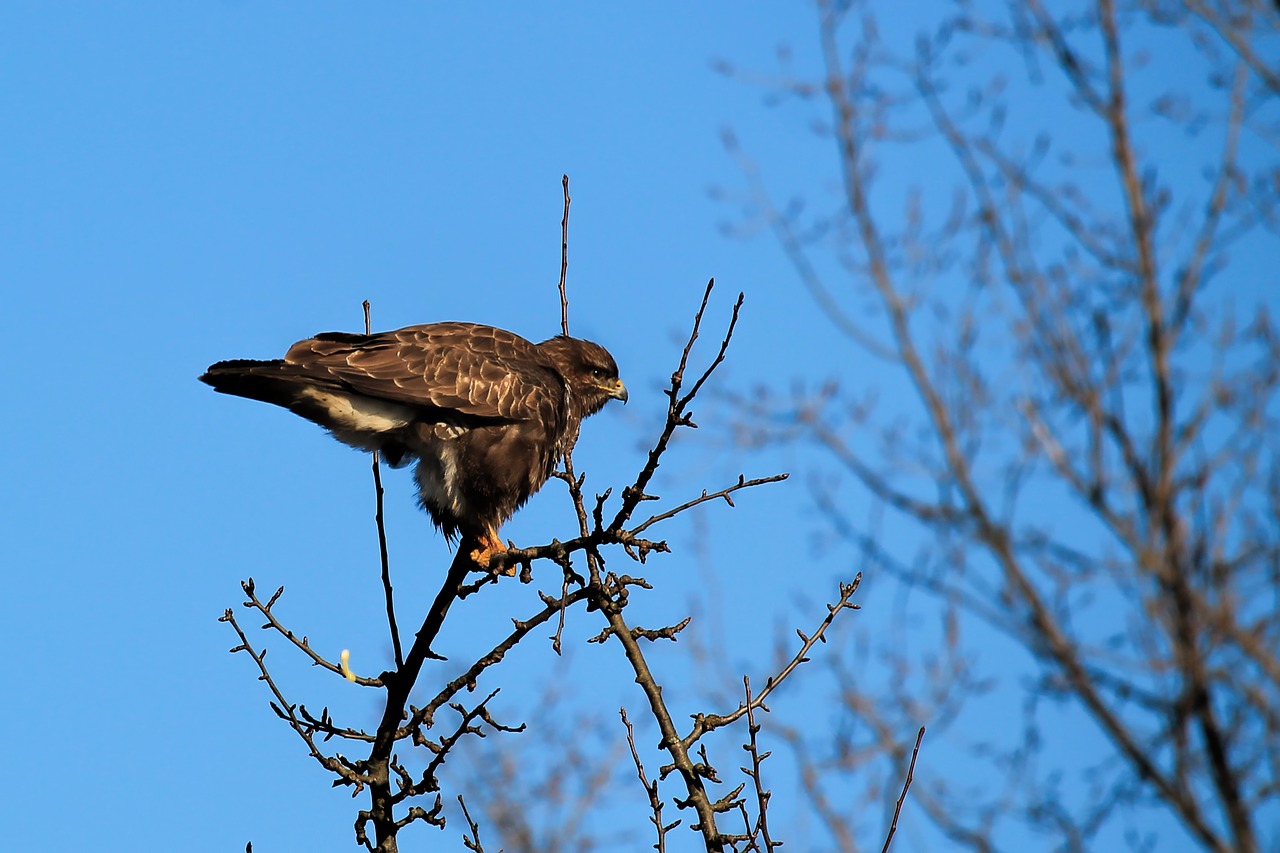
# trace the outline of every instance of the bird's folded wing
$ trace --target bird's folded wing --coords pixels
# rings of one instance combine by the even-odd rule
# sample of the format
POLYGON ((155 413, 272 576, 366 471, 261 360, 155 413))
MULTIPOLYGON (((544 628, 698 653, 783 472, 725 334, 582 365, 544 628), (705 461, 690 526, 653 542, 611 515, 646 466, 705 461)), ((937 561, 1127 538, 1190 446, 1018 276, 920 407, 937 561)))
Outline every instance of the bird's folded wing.
POLYGON ((562 381, 527 340, 504 330, 469 323, 439 323, 365 336, 331 332, 293 344, 284 360, 314 376, 328 378, 363 395, 495 422, 512 422, 546 415, 548 407, 555 407, 564 393, 562 381))

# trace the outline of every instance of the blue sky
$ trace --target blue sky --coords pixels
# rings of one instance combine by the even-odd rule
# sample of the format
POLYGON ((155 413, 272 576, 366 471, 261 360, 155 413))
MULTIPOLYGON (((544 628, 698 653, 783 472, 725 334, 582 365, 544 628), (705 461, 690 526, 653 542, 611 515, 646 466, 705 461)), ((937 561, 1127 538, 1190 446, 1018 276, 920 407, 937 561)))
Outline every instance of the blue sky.
MULTIPOLYGON (((11 678, 0 713, 15 769, 0 786, 13 849, 135 849, 156 839, 189 850, 350 850, 355 803, 338 792, 266 706, 267 694, 217 615, 240 600, 239 580, 252 575, 263 590, 286 584, 280 615, 332 657, 346 646, 358 671, 376 673, 386 662, 368 460, 279 409, 215 395, 195 377, 216 359, 277 357, 293 341, 323 330, 359 330, 366 298, 378 329, 448 319, 488 322, 540 340, 557 332, 561 174, 573 181, 569 280, 572 332, 610 347, 632 394, 588 423, 576 457, 591 490, 622 483, 637 470, 666 410, 661 392, 706 279, 719 281, 704 342, 713 345, 738 290, 748 298, 724 380, 729 387, 868 370, 808 331, 821 319, 771 240, 726 237, 722 226, 738 214, 712 190, 742 183, 720 134, 730 127, 780 186, 810 176, 828 151, 794 115, 764 107, 761 90, 714 71, 714 60, 771 70, 779 43, 803 46, 796 64, 812 67, 813 17, 804 4, 492 4, 224 3, 8 3, 0 8, 0 185, 0 268, 10 357, 0 467, 1 562, 8 582, 0 613, 11 678)), ((793 541, 810 542, 812 506, 803 476, 667 529, 676 553, 649 568, 661 590, 634 605, 639 624, 668 624, 713 597, 731 668, 763 676, 776 631, 815 621, 820 600, 855 569, 848 554, 797 562, 793 541)), ((524 650, 498 678, 508 722, 537 699, 549 679, 581 687, 605 719, 623 702, 640 718, 641 698, 615 649, 582 645, 600 626, 580 613, 569 624, 577 645, 562 663, 542 644, 524 650)), ((794 451, 744 459, 725 451, 730 429, 710 404, 695 410, 702 429, 677 443, 656 489, 671 504, 736 477, 813 468, 794 451)), ((449 552, 414 506, 408 475, 386 475, 391 547, 402 626, 433 596, 449 552)), ((534 590, 511 582, 454 610, 439 648, 459 661, 483 649, 510 618, 537 610, 534 590)), ((300 665, 279 643, 269 658, 291 698, 371 721, 372 699, 300 665)), ((503 531, 525 545, 571 532, 562 492, 554 482, 503 531)), ((682 647, 655 649, 654 664, 671 674, 675 702, 693 698, 682 647)), ((416 832, 418 843, 460 850, 455 830, 416 832)), ((872 633, 895 613, 870 607, 856 618, 872 633)), ((627 811, 643 834, 643 801, 627 811)))
MULTIPOLYGON (((456 318, 488 322, 540 339, 558 331, 560 175, 570 173, 573 193, 570 286, 573 332, 605 343, 619 360, 633 396, 591 422, 578 462, 601 488, 636 470, 664 411, 660 389, 706 279, 722 281, 711 319, 721 323, 737 290, 749 291, 737 370, 749 374, 768 341, 801 320, 788 314, 787 270, 771 245, 724 239, 718 225, 731 214, 708 191, 737 175, 718 133, 759 120, 759 93, 712 71, 713 58, 768 63, 778 39, 808 32, 804 10, 749 11, 731 3, 626 7, 564 3, 549 13, 521 3, 429 9, 421 4, 105 3, 66 7, 21 1, 0 8, 0 113, 3 129, 0 262, 11 365, 7 381, 0 560, 8 580, 0 621, 14 676, 0 715, 20 771, 2 791, 14 849, 128 849, 161 836, 181 850, 350 850, 354 804, 328 782, 270 712, 247 659, 226 654, 235 637, 215 617, 240 600, 239 579, 253 575, 264 588, 286 583, 286 615, 330 654, 350 646, 356 667, 375 671, 384 656, 367 460, 283 411, 211 394, 195 377, 218 358, 278 356, 291 341, 324 330, 361 328, 360 300, 370 299, 377 328, 456 318)), ((408 476, 388 475, 388 508, 403 623, 434 591, 449 554, 414 506, 408 476)), ((479 647, 511 615, 534 609, 533 589, 516 587, 457 615, 448 642, 460 656, 479 647)), ((307 672, 277 647, 270 657, 295 698, 372 715, 367 699, 307 672)), ((567 518, 554 486, 505 530, 521 543, 563 535, 567 518)), ((603 715, 638 698, 615 657, 594 647, 576 652, 574 665, 611 684, 603 715)), ((659 570, 676 575, 669 600, 640 617, 648 625, 682 613, 697 562, 687 549, 659 570)), ((730 473, 723 465, 680 476, 673 463, 662 493, 682 498, 730 473)), ((512 669, 512 706, 537 693, 512 669)), ((797 130, 758 124, 760 145, 797 130)), ((749 496, 726 524, 751 523, 749 496)), ((584 616, 574 625, 579 641, 599 628, 584 616)), ((768 578, 733 559, 750 585, 768 578)))

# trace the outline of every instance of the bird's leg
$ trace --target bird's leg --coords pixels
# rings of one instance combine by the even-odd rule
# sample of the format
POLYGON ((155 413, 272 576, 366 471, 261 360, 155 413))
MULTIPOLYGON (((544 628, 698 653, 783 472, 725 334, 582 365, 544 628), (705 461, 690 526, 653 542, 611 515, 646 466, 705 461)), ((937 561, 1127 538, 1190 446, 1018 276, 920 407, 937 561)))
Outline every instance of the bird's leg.
MULTIPOLYGON (((505 553, 507 548, 496 531, 492 526, 487 526, 485 530, 478 538, 481 547, 473 550, 470 555, 475 563, 483 568, 488 568, 493 557, 505 553)), ((503 575, 514 576, 516 572, 515 566, 504 566, 503 575)))

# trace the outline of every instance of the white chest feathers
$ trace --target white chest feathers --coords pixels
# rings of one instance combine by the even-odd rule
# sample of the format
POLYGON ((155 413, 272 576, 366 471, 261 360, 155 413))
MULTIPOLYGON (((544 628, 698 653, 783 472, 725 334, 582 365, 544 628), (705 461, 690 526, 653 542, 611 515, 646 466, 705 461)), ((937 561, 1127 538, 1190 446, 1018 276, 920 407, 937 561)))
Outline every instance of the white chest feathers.
POLYGON ((466 517, 470 514, 459 484, 459 462, 460 450, 454 441, 440 441, 435 443, 435 454, 423 454, 417 467, 416 474, 421 499, 426 506, 443 509, 456 518, 466 517))

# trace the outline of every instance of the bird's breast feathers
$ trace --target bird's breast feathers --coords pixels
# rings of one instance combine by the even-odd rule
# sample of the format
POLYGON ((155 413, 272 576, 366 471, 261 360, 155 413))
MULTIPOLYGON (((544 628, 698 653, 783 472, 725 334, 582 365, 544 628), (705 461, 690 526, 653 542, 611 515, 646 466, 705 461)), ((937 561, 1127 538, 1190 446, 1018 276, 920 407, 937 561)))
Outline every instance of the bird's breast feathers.
POLYGON ((467 518, 471 513, 461 487, 459 473, 460 449, 457 443, 452 441, 439 441, 434 444, 435 453, 423 453, 415 472, 415 476, 419 486, 420 499, 427 508, 444 510, 454 518, 467 518))

